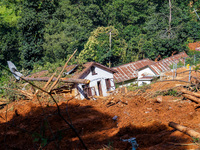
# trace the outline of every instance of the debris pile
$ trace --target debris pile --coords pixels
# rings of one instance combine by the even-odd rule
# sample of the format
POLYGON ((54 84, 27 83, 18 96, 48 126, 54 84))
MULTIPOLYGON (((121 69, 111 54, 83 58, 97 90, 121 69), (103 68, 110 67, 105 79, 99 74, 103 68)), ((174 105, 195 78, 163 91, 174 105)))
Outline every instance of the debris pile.
MULTIPOLYGON (((77 132, 81 137, 88 149, 129 149, 134 148, 138 150, 152 150, 156 149, 169 150, 195 149, 199 147, 197 138, 199 138, 200 126, 200 111, 198 103, 200 102, 200 94, 196 89, 193 80, 192 83, 173 81, 157 82, 147 87, 138 89, 134 91, 128 91, 124 88, 107 97, 96 97, 90 100, 78 100, 64 94, 67 89, 62 87, 56 88, 55 95, 60 112, 66 120, 76 128, 77 132), (193 100, 194 103, 185 99, 193 100)), ((35 91, 33 92, 26 91, 27 97, 32 100, 19 100, 4 106, 0 111, 0 132, 1 136, 0 140, 2 149, 30 149, 34 148, 51 149, 81 149, 85 149, 76 135, 64 121, 58 117, 58 112, 56 104, 47 96, 42 96, 38 98, 42 92, 35 91)), ((49 90, 52 85, 48 86, 50 82, 50 78, 47 83, 41 87, 44 90, 49 90)), ((188 77, 183 74, 181 80, 188 81, 188 77)), ((194 78, 196 74, 194 71, 192 75, 194 78)), ((182 70, 176 70, 181 72, 182 70)))

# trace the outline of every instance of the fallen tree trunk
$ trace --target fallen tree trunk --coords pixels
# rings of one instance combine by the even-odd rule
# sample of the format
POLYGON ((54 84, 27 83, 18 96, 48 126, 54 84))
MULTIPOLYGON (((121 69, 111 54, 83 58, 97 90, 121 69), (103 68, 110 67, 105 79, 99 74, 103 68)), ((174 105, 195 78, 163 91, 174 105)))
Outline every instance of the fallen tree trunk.
MULTIPOLYGON (((62 78, 58 79, 62 82, 69 83, 76 83, 89 84, 90 82, 90 80, 84 79, 80 79, 66 78, 62 78)), ((41 81, 48 82, 50 78, 48 77, 33 78, 29 77, 27 77, 23 78, 28 81, 41 81)), ((51 81, 53 82, 57 80, 57 78, 53 78, 51 81)))
POLYGON ((200 99, 194 96, 187 94, 182 94, 182 96, 193 101, 197 103, 200 103, 200 99))
POLYGON ((51 86, 49 90, 49 92, 53 89, 58 82, 61 77, 61 76, 68 64, 68 63, 74 55, 76 53, 77 49, 74 51, 74 52, 65 64, 59 75, 52 85, 51 86))
POLYGON ((193 130, 184 126, 178 124, 173 122, 171 122, 170 121, 169 126, 182 132, 192 137, 199 138, 200 138, 200 133, 193 130))
POLYGON ((200 99, 200 94, 198 93, 196 93, 189 91, 185 89, 181 89, 181 92, 187 94, 197 97, 199 97, 200 99))

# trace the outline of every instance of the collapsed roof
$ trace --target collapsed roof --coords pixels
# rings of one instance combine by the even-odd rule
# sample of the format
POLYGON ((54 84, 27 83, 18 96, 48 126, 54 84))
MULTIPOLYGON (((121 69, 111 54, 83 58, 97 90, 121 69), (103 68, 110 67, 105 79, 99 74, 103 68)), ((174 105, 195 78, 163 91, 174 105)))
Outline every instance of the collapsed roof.
MULTIPOLYGON (((65 80, 68 79, 84 79, 84 77, 88 75, 92 66, 95 66, 105 70, 109 72, 116 73, 117 71, 95 62, 88 62, 82 65, 70 65, 65 68, 65 72, 63 74, 65 80)), ((28 77, 25 77, 26 80, 30 80, 34 81, 34 79, 38 78, 38 81, 45 81, 49 79, 52 75, 54 73, 50 73, 48 70, 44 70, 27 76, 28 77)), ((62 68, 63 67, 61 67, 57 68, 58 73, 62 68)), ((51 80, 55 80, 55 78, 54 78, 51 80)))

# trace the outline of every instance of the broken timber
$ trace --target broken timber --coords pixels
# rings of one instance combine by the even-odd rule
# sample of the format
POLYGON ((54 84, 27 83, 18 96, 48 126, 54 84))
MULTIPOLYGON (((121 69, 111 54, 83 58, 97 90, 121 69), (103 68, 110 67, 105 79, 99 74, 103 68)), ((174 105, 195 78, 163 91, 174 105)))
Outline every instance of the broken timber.
POLYGON ((181 92, 187 94, 198 97, 200 98, 200 94, 199 93, 195 93, 184 89, 181 89, 181 92))
POLYGON ((16 91, 27 97, 28 99, 32 99, 34 95, 23 90, 17 89, 12 89, 4 87, 4 89, 16 91))
POLYGON ((193 101, 197 103, 200 103, 200 99, 197 98, 197 97, 187 94, 182 94, 182 96, 193 101))
MULTIPOLYGON (((80 79, 66 78, 60 78, 59 81, 67 83, 76 83, 89 84, 90 82, 90 80, 84 79, 80 79)), ((28 81, 41 81, 48 82, 50 78, 48 77, 34 78, 28 77, 23 78, 28 81)), ((53 78, 51 81, 53 82, 57 80, 57 78, 53 78)))
MULTIPOLYGON (((51 81, 54 77, 56 73, 54 73, 49 79, 48 81, 43 88, 44 91, 50 83, 51 81)), ((37 98, 37 94, 39 93, 39 90, 37 90, 34 95, 33 100, 37 98)))
POLYGON ((74 55, 76 53, 77 49, 76 49, 73 54, 72 54, 68 60, 65 64, 62 70, 57 78, 51 86, 49 90, 49 92, 53 89, 58 82, 61 77, 62 73, 63 73, 65 68, 67 67, 68 63, 74 55))
POLYGON ((200 138, 200 133, 186 127, 173 122, 171 122, 170 121, 169 126, 182 132, 192 137, 199 138, 200 138))
POLYGON ((200 99, 198 98, 200 98, 200 94, 198 93, 193 92, 183 89, 181 89, 181 92, 185 94, 182 94, 182 96, 193 101, 197 103, 200 103, 200 99))

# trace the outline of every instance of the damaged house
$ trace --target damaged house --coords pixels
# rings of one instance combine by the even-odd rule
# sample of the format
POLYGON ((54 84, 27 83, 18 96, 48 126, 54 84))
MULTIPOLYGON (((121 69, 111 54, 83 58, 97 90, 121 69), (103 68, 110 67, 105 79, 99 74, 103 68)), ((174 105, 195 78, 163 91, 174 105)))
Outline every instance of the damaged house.
POLYGON ((137 84, 140 86, 146 84, 150 84, 155 77, 159 77, 161 73, 171 70, 170 66, 179 62, 184 63, 185 58, 189 56, 184 52, 182 52, 180 53, 167 58, 161 60, 157 62, 151 61, 153 60, 145 59, 134 62, 122 65, 117 67, 112 67, 118 72, 114 74, 114 78, 116 83, 122 86, 122 85, 126 86, 132 84, 130 83, 137 84))
POLYGON ((169 67, 174 65, 172 64, 176 64, 180 63, 184 64, 185 60, 188 56, 185 52, 182 52, 180 53, 167 58, 161 60, 157 62, 154 62, 145 66, 144 67, 137 70, 138 72, 138 86, 140 86, 146 84, 150 84, 154 78, 159 77, 162 75, 160 74, 173 69, 169 67))
MULTIPOLYGON (((61 78, 61 81, 66 82, 64 81, 68 82, 72 81, 71 84, 71 91, 67 93, 71 95, 71 96, 75 96, 80 99, 89 98, 95 96, 108 96, 110 92, 115 90, 115 86, 113 74, 117 72, 117 71, 95 62, 88 62, 82 65, 72 65, 68 66, 65 68, 65 72, 63 74, 64 78, 61 78), (86 83, 84 82, 79 82, 79 80, 82 81, 90 81, 86 83), (77 81, 78 82, 73 82, 73 81, 77 81)), ((36 77, 37 73, 33 74, 26 77, 26 80, 36 81, 37 78, 41 81, 48 81, 50 77, 36 77)), ((45 76, 45 72, 48 73, 47 69, 46 71, 43 71, 43 75, 42 76, 45 76)), ((41 71, 40 74, 41 75, 41 71)))
POLYGON ((132 82, 132 84, 136 84, 137 82, 138 75, 138 71, 137 70, 146 66, 149 64, 152 64, 154 61, 148 59, 144 59, 142 60, 138 60, 140 61, 133 62, 126 64, 125 64, 115 67, 111 68, 117 71, 118 72, 114 74, 114 79, 117 85, 122 86, 129 86, 132 82))

